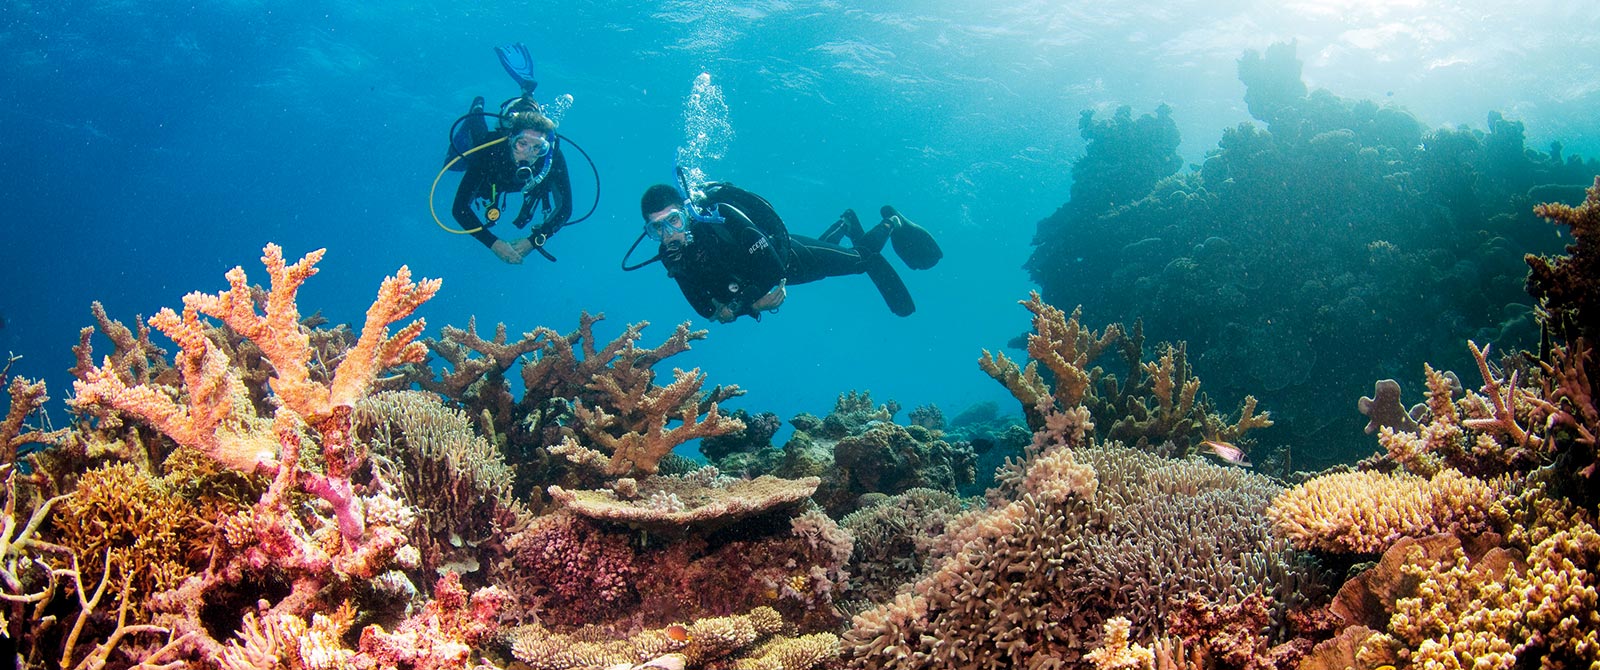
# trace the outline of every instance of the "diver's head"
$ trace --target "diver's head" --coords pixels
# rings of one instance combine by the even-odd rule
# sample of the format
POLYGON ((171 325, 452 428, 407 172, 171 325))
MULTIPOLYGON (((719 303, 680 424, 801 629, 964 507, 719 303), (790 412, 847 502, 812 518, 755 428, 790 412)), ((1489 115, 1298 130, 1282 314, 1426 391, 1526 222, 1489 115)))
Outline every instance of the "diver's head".
POLYGON ((690 215, 685 209, 683 198, 676 188, 665 184, 656 184, 646 190, 641 199, 641 213, 644 219, 645 234, 660 243, 665 258, 676 260, 680 259, 684 247, 690 242, 690 215))
POLYGON ((519 166, 530 166, 545 157, 551 150, 553 133, 541 132, 532 128, 528 128, 516 132, 508 138, 513 161, 519 166))

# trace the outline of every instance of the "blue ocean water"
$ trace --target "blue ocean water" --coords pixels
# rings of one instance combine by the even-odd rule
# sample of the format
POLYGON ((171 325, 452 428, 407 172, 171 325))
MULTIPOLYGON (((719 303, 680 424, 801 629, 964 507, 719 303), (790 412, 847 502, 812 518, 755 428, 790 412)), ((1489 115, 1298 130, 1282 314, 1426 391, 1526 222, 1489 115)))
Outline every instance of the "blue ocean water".
MULTIPOLYGON (((607 338, 631 322, 650 321, 644 344, 655 344, 685 319, 712 334, 671 364, 700 367, 713 383, 737 383, 750 393, 733 404, 754 411, 825 413, 838 393, 858 388, 909 407, 935 402, 951 414, 976 401, 1015 402, 974 364, 982 348, 998 349, 1027 328, 1027 313, 1015 304, 1033 287, 1023 269, 1036 223, 1067 200, 1071 162, 1083 154, 1078 112, 1173 105, 1188 162, 1199 162, 1225 129, 1249 119, 1234 65, 1243 51, 1295 39, 1310 87, 1403 106, 1427 126, 1482 126, 1490 109, 1526 124, 1530 148, 1561 140, 1569 154, 1599 155, 1600 5, 1552 0, 1525 3, 1372 1, 1105 3, 884 2, 865 9, 839 2, 298 3, 237 1, 187 4, 56 0, 0 6, 0 227, 0 349, 23 355, 12 374, 46 379, 58 401, 68 393, 73 345, 95 299, 124 322, 181 304, 183 293, 224 289, 223 272, 237 265, 264 282, 258 258, 264 243, 280 243, 291 258, 326 246, 322 272, 301 292, 301 310, 357 323, 383 277, 405 263, 419 276, 444 278, 444 291, 421 311, 434 335, 445 324, 575 327, 581 309, 607 314, 607 338), (948 255, 935 270, 901 271, 920 307, 909 319, 892 316, 863 276, 794 287, 782 310, 758 323, 708 324, 697 318, 658 266, 623 274, 618 262, 639 231, 638 195, 648 184, 668 180, 684 138, 684 101, 702 72, 723 91, 732 135, 706 173, 749 187, 771 199, 795 231, 816 234, 847 206, 868 214, 889 202, 937 234, 948 255), (475 94, 495 101, 515 94, 491 47, 521 40, 533 49, 542 96, 574 96, 561 130, 583 146, 599 167, 600 202, 594 217, 561 233, 548 248, 560 261, 502 264, 473 240, 441 231, 429 217, 426 195, 445 149, 447 128, 475 94)), ((581 212, 596 188, 585 167, 576 164, 574 185, 581 212)), ((454 185, 448 176, 436 200, 445 208, 454 185)))

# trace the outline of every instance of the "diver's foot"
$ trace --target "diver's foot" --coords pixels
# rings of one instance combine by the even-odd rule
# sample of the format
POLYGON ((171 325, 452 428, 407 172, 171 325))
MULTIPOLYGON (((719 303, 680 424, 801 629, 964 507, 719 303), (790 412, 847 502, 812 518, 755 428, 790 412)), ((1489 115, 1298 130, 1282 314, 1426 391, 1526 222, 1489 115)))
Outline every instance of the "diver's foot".
POLYGON ((476 96, 473 100, 468 112, 474 114, 483 112, 485 100, 482 96, 476 96))
POLYGON ((880 212, 883 219, 883 223, 890 225, 892 231, 896 229, 904 223, 910 223, 897 209, 890 205, 885 205, 881 207, 880 212))
POLYGON ((884 219, 880 226, 888 228, 890 241, 896 253, 909 268, 920 270, 935 266, 944 254, 930 233, 907 218, 892 206, 885 205, 879 210, 884 219))
POLYGON ((851 209, 846 209, 834 223, 829 226, 819 238, 822 241, 832 244, 837 244, 844 239, 857 240, 862 234, 862 229, 857 214, 851 209))

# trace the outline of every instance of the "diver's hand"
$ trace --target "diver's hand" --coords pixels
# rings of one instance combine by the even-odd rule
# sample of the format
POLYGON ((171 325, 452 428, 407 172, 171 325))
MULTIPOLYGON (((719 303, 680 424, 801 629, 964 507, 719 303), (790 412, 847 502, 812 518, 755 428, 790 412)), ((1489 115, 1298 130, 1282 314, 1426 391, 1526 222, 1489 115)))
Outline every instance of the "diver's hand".
POLYGON ((490 247, 497 257, 509 264, 521 264, 524 256, 516 250, 512 245, 503 240, 496 240, 490 247))
POLYGON ((730 323, 737 319, 738 314, 734 312, 731 304, 717 302, 712 318, 719 323, 730 323))
POLYGON ((782 304, 786 298, 786 279, 781 279, 777 286, 760 298, 751 304, 751 308, 757 312, 776 310, 782 304))
POLYGON ((532 251, 535 245, 530 239, 525 238, 516 240, 510 244, 513 251, 520 257, 524 257, 532 251))

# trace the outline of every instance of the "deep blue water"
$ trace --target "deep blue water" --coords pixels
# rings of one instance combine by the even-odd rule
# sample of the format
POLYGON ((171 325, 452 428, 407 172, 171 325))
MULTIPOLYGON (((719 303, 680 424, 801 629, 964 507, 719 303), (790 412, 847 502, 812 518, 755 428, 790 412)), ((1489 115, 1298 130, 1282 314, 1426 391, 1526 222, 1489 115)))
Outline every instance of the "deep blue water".
MULTIPOLYGON (((1234 64, 1243 51, 1294 38, 1311 88, 1402 105, 1428 126, 1482 126, 1490 109, 1526 124, 1530 148, 1561 140, 1570 154, 1600 155, 1600 4, 1552 0, 1516 4, 1367 1, 1103 3, 885 2, 866 10, 838 2, 491 3, 107 2, 13 0, 0 7, 0 227, 0 348, 25 356, 12 373, 48 380, 56 400, 69 391, 71 349, 95 299, 124 322, 180 303, 184 292, 222 290, 224 271, 239 264, 259 283, 261 246, 277 241, 291 257, 326 246, 322 272, 301 292, 300 309, 358 323, 382 277, 405 263, 419 276, 444 278, 443 292, 422 310, 433 336, 445 324, 572 329, 582 309, 607 314, 607 338, 628 322, 651 321, 643 343, 652 346, 685 319, 712 334, 670 365, 702 367, 712 383, 737 383, 750 392, 734 405, 756 411, 825 413, 839 392, 862 388, 906 407, 936 402, 951 415, 976 400, 1014 401, 975 366, 981 348, 999 349, 1029 325, 1017 302, 1032 288, 1022 268, 1036 223, 1067 200, 1070 164, 1083 153, 1077 114, 1131 105, 1136 115, 1172 104, 1187 161, 1198 162, 1226 128, 1248 120, 1234 64), (734 135, 708 172, 765 194, 798 232, 816 234, 846 206, 867 214, 890 202, 939 236, 948 257, 933 271, 901 271, 920 308, 911 318, 892 317, 864 276, 794 287, 783 310, 759 323, 707 324, 697 318, 658 266, 625 275, 617 264, 639 230, 638 195, 646 185, 668 179, 684 135, 683 100, 702 71, 724 92, 734 135), (424 199, 443 155, 447 128, 475 94, 495 101, 516 93, 491 49, 517 40, 531 45, 544 97, 570 93, 576 100, 560 128, 594 156, 603 190, 595 217, 561 233, 549 246, 560 262, 504 266, 475 241, 437 229, 424 199)), ((580 163, 573 178, 580 212, 595 184, 580 163)), ((446 209, 455 183, 447 176, 437 200, 446 209)))

